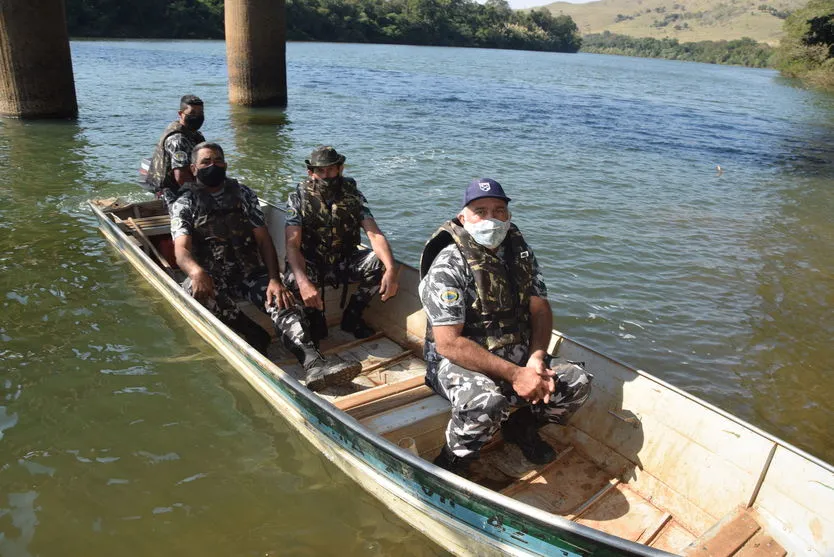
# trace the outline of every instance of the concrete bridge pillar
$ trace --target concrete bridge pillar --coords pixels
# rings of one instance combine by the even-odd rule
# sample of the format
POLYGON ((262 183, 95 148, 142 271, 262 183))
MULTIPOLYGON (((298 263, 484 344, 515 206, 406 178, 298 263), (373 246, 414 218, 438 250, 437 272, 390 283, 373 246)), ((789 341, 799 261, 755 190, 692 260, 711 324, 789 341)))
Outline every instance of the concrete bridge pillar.
POLYGON ((30 118, 75 118, 78 112, 65 12, 64 0, 0 0, 0 115, 9 117, 30 118))
POLYGON ((225 0, 225 31, 229 85, 229 98, 231 103, 247 106, 285 106, 287 102, 286 69, 286 16, 284 0, 225 0))

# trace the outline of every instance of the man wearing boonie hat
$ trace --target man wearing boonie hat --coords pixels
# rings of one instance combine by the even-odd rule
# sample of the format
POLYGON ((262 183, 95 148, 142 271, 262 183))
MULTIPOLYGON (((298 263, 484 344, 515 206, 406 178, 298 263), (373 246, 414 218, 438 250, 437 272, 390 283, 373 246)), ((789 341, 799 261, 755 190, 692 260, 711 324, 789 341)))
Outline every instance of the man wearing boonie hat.
POLYGON ((552 461, 557 454, 537 433, 539 427, 548 423, 564 424, 589 397, 592 375, 579 366, 568 362, 554 364, 547 353, 552 327, 552 314, 543 280, 534 254, 511 219, 507 197, 501 185, 493 179, 485 178, 472 181, 465 190, 462 207, 457 217, 443 224, 425 246, 421 259, 419 294, 428 319, 424 351, 427 364, 426 384, 452 403, 452 415, 446 430, 446 443, 434 463, 462 476, 500 427, 504 441, 519 445, 524 456, 533 463, 542 464, 552 461), (510 415, 511 407, 520 408, 510 415))
POLYGON ((284 284, 293 291, 298 304, 279 312, 283 343, 299 360, 307 371, 308 383, 320 377, 323 387, 349 382, 362 370, 358 361, 347 367, 334 368, 317 349, 319 341, 328 334, 324 311, 323 287, 343 287, 342 306, 346 300, 347 284, 358 283, 358 287, 343 312, 341 328, 359 338, 367 338, 375 332, 361 319, 364 309, 376 293, 383 302, 397 294, 398 283, 393 255, 387 240, 377 225, 354 179, 342 176, 345 158, 331 146, 318 146, 306 161, 308 176, 289 196, 285 229, 287 251, 284 284), (366 232, 372 250, 358 249, 361 229, 366 232))

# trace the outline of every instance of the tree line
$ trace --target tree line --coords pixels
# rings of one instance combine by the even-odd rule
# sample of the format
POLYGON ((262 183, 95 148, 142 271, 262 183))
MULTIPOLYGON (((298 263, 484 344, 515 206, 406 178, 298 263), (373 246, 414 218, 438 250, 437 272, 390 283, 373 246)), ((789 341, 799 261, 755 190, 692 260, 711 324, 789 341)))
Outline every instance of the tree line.
POLYGON ((810 0, 805 7, 791 14, 785 21, 784 34, 774 58, 776 67, 786 76, 799 78, 809 84, 829 90, 834 90, 834 0, 810 0))
MULTIPOLYGON (((546 8, 522 12, 512 10, 506 0, 488 0, 483 4, 470 0, 286 0, 287 40, 378 43, 496 48, 562 52, 577 52, 582 41, 575 23, 568 15, 553 16, 546 8)), ((127 4, 121 0, 66 0, 68 30, 72 37, 175 38, 202 39, 222 39, 224 35, 223 0, 135 0, 127 4)))
POLYGON ((651 38, 637 38, 611 33, 606 31, 600 34, 587 35, 583 37, 582 51, 604 54, 611 54, 721 64, 736 65, 759 68, 770 67, 774 48, 749 38, 727 41, 680 42, 672 38, 657 39, 651 38))

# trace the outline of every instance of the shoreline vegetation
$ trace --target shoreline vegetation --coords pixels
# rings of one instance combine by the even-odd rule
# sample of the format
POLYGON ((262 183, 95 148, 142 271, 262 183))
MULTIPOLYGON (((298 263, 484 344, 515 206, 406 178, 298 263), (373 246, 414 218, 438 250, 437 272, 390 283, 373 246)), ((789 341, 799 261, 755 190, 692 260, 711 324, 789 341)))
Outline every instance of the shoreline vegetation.
MULTIPOLYGON (((775 68, 788 77, 796 78, 811 86, 834 91, 834 0, 810 0, 806 6, 786 16, 781 44, 775 48, 748 38, 726 41, 679 42, 676 38, 640 38, 608 32, 580 36, 576 23, 569 15, 554 15, 546 9, 512 10, 506 0, 488 0, 483 4, 470 0, 286 0, 287 22, 287 40, 473 47, 572 53, 584 52, 746 66, 757 68, 775 68)), ((129 4, 115 0, 66 0, 67 22, 70 36, 94 38, 222 39, 224 35, 223 0, 137 0, 129 4)))

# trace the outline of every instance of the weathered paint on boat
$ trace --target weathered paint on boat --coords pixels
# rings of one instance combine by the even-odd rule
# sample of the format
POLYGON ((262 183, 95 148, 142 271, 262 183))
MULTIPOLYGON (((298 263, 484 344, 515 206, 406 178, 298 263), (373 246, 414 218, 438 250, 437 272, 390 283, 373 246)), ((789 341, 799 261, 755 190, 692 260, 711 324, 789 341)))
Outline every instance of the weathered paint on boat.
MULTIPOLYGON (((694 503, 671 503, 703 531, 733 508, 739 496, 749 508, 754 505, 776 539, 793 554, 827 555, 834 551, 834 524, 811 507, 834 509, 834 468, 738 419, 647 374, 602 355, 554 332, 550 352, 584 362, 595 372, 596 404, 576 415, 577 426, 565 431, 576 445, 591 453, 615 449, 617 455, 600 457, 601 463, 611 459, 611 468, 619 470, 624 461, 636 481, 662 502, 666 490, 691 491, 694 503), (666 447, 680 442, 681 431, 691 431, 693 446, 680 449, 683 455, 701 457, 723 475, 711 479, 719 485, 714 489, 706 488, 703 465, 682 469, 679 454, 662 454, 666 447), (676 417, 652 414, 651 404, 668 405, 692 413, 680 427, 665 427, 662 422, 676 417), (777 472, 793 465, 821 488, 810 492, 808 485, 787 485, 777 472), (743 441, 732 445, 697 439, 699 423, 710 437, 723 430, 729 439, 743 441), (659 449, 655 451, 647 435, 648 448, 643 447, 643 434, 655 432, 659 449), (638 450, 630 447, 638 430, 641 437, 638 450), (653 466, 651 475, 642 470, 641 459, 653 466), (621 404, 613 407, 608 397, 612 392, 621 404), (627 415, 615 408, 642 409, 627 415), (789 496, 792 490, 808 500, 789 496), (716 505, 709 514, 702 507, 716 505), (726 489, 732 496, 719 498, 726 489), (791 517, 779 510, 787 507, 791 517)), ((402 449, 305 388, 289 374, 252 349, 190 297, 95 204, 90 203, 106 239, 160 292, 198 333, 217 349, 270 404, 320 451, 370 493, 427 536, 455 554, 580 555, 669 555, 656 549, 613 536, 495 492, 440 469, 402 449)), ((271 221, 273 236, 282 229, 271 221)), ((416 285, 415 275, 402 282, 416 285)), ((268 215, 280 211, 271 206, 268 215)))

